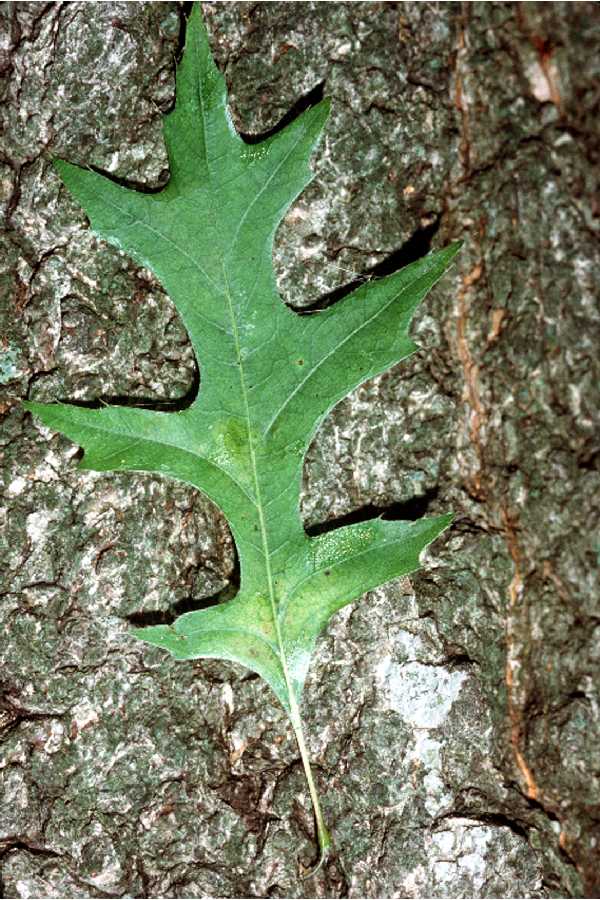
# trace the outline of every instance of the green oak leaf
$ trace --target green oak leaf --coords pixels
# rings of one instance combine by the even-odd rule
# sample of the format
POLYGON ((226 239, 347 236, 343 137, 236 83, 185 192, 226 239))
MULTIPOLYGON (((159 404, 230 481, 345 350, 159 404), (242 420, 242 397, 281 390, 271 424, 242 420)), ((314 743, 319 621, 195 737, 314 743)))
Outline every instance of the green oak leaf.
POLYGON ((64 404, 27 403, 25 408, 84 448, 82 469, 151 472, 185 481, 205 493, 226 515, 237 547, 241 571, 238 595, 229 601, 180 616, 173 624, 132 630, 135 637, 168 650, 178 661, 209 657, 239 662, 264 678, 286 710, 296 735, 315 812, 321 862, 331 847, 310 767, 298 706, 315 642, 334 612, 379 585, 417 569, 421 552, 451 522, 449 515, 410 521, 371 520, 308 537, 298 510, 304 456, 318 426, 335 404, 360 384, 408 357, 416 348, 407 331, 416 307, 453 261, 458 244, 437 251, 387 277, 369 281, 327 310, 299 316, 284 305, 276 289, 272 261, 274 232, 287 210, 312 177, 309 162, 328 115, 329 102, 320 102, 260 144, 247 144, 234 129, 228 110, 225 83, 212 58, 198 3, 188 22, 185 51, 177 70, 176 107, 165 119, 164 131, 171 176, 166 188, 154 194, 130 190, 93 171, 61 161, 54 163, 63 181, 88 214, 94 232, 154 272, 179 311, 201 365, 201 388, 190 407, 177 413, 118 406, 90 409, 64 404))

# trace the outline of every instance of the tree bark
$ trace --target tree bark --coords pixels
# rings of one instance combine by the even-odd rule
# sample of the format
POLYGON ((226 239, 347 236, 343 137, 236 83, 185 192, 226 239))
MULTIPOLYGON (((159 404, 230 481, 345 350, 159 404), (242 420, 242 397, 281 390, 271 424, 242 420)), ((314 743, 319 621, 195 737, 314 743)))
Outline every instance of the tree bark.
POLYGON ((304 703, 310 747, 338 855, 311 883, 299 881, 297 857, 308 863, 314 850, 310 805, 291 728, 264 684, 238 667, 217 662, 180 663, 127 637, 129 623, 172 617, 235 582, 235 550, 220 512, 190 488, 154 477, 77 472, 75 447, 22 413, 22 399, 187 404, 198 388, 195 360, 174 308, 152 276, 96 237, 50 167, 53 156, 96 167, 136 185, 155 187, 169 179, 160 121, 174 101, 174 60, 185 35, 184 7, 176 3, 6 3, 0 57, 4 220, 0 368, 4 489, 0 610, 3 625, 0 769, 4 798, 0 822, 5 897, 297 897, 598 897, 600 829, 598 368, 600 11, 594 3, 216 3, 203 6, 216 57, 229 82, 234 123, 245 134, 260 134, 322 93, 332 98, 333 114, 315 163, 316 179, 289 213, 277 235, 275 261, 283 300, 298 309, 363 278, 384 274, 457 237, 465 242, 457 266, 421 307, 413 328, 420 352, 342 401, 322 427, 307 457, 303 512, 308 527, 336 518, 386 513, 403 518, 455 510, 453 529, 436 543, 411 583, 391 583, 339 614, 318 646, 304 703))

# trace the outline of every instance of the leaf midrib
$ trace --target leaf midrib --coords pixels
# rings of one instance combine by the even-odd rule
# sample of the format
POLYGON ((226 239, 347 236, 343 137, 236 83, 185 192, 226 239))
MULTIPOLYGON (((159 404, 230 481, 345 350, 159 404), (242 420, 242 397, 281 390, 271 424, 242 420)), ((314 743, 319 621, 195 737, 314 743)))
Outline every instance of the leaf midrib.
MULTIPOLYGON (((227 271, 224 259, 221 267, 238 366, 242 396, 246 415, 246 425, 249 451, 256 498, 255 506, 259 520, 271 610, 278 646, 278 652, 289 698, 292 694, 291 687, 284 654, 276 608, 275 596, 271 569, 269 547, 265 523, 260 484, 258 474, 252 429, 249 402, 240 344, 239 333, 227 271)), ((206 126, 206 117, 202 87, 199 85, 198 96, 200 106, 204 145, 204 149, 210 181, 212 181, 208 148, 206 126)), ((228 257, 231 258, 231 250, 235 244, 243 221, 245 221, 249 211, 261 195, 283 163, 282 161, 253 200, 238 224, 228 257)))
MULTIPOLYGON (((286 661, 277 608, 271 565, 270 552, 257 465, 248 393, 245 376, 237 320, 235 314, 232 295, 224 259, 222 265, 223 282, 227 300, 239 373, 241 389, 246 417, 247 438, 256 498, 255 508, 258 514, 265 565, 265 572, 268 588, 271 613, 279 650, 279 656, 284 676, 290 707, 297 709, 297 703, 286 661)), ((230 261, 244 223, 248 218, 250 212, 297 147, 303 137, 301 133, 259 190, 238 222, 227 258, 230 261)), ((199 86, 198 97, 201 110, 201 118, 207 167, 211 182, 210 164, 208 152, 204 98, 201 86, 199 86)))
POLYGON ((277 607, 277 600, 273 580, 273 575, 271 567, 271 556, 263 506, 253 433, 249 402, 236 318, 226 270, 223 262, 222 270, 226 287, 226 293, 232 325, 235 351, 237 356, 241 391, 245 410, 249 452, 256 499, 256 508, 258 515, 265 562, 265 571, 272 617, 278 648, 278 655, 284 676, 290 707, 296 707, 297 703, 287 665, 277 607))

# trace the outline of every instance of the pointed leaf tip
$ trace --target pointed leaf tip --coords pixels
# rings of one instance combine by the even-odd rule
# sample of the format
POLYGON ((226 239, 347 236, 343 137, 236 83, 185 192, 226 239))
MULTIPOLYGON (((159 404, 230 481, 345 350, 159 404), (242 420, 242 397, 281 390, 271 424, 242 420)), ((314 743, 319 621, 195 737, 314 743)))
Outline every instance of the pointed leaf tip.
POLYGON ((449 267, 463 246, 464 240, 461 239, 453 241, 444 248, 447 255, 446 260, 447 260, 446 265, 449 267))
POLYGON ((186 22, 186 30, 184 54, 192 41, 197 41, 203 50, 210 50, 208 37, 208 33, 202 12, 200 2, 194 2, 190 13, 186 22))
POLYGON ((69 181, 72 174, 82 171, 81 167, 75 165, 61 158, 54 158, 52 161, 53 168, 65 186, 69 189, 69 181))

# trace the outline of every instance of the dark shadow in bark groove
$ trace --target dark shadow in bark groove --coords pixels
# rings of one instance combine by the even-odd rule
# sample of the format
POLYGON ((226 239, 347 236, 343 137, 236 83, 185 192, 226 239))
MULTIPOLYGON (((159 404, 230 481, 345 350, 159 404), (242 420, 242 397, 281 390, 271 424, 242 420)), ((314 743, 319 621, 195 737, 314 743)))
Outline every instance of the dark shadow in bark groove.
POLYGON ((433 222, 426 226, 416 229, 408 240, 378 263, 367 269, 352 281, 337 288, 319 298, 309 306, 298 309, 291 307, 298 315, 307 315, 326 309, 350 294, 369 280, 380 278, 393 274, 408 265, 417 261, 431 251, 433 240, 439 229, 442 215, 438 214, 433 222))
POLYGON ((110 395, 104 395, 93 400, 81 400, 66 398, 59 398, 58 403, 89 409, 99 409, 118 406, 122 407, 146 409, 159 412, 180 412, 190 407, 198 395, 200 387, 200 375, 198 366, 194 357, 194 364, 192 380, 185 394, 180 397, 171 399, 160 399, 155 397, 110 395))
POLYGON ((344 526, 351 525, 377 518, 400 521, 415 521, 427 514, 438 495, 438 488, 434 487, 420 496, 411 498, 410 500, 398 502, 383 506, 368 504, 354 511, 343 516, 310 526, 306 529, 308 536, 316 536, 339 528, 344 526))
POLYGON ((312 89, 300 97, 283 117, 271 128, 263 132, 251 134, 243 132, 238 129, 238 133, 245 143, 251 145, 256 145, 282 131, 305 111, 316 105, 324 99, 324 95, 325 81, 321 81, 315 85, 312 89))
POLYGON ((143 627, 159 625, 171 625, 180 615, 209 608, 231 600, 238 593, 240 585, 240 570, 239 559, 235 542, 231 541, 234 549, 234 564, 228 583, 219 591, 207 597, 200 598, 189 596, 170 606, 168 610, 141 611, 124 617, 129 624, 135 627, 143 627))

